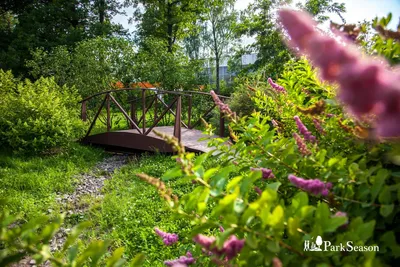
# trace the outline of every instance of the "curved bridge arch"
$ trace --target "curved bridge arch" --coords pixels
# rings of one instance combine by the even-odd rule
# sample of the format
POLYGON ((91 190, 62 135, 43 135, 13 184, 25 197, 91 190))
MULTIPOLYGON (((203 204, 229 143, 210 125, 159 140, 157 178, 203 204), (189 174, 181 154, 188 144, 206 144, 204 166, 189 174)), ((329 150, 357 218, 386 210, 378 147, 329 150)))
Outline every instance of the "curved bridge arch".
MULTIPOLYGON (((207 146, 207 141, 198 141, 200 137, 205 137, 200 130, 194 128, 201 123, 201 119, 209 116, 216 106, 209 93, 192 91, 167 91, 150 88, 122 88, 98 93, 81 100, 81 117, 83 121, 89 121, 90 125, 82 143, 111 147, 115 149, 165 152, 172 153, 172 149, 165 141, 153 133, 154 130, 173 136, 179 139, 188 151, 203 152, 210 150, 207 146), (123 126, 113 127, 113 117, 117 117, 121 122, 121 115, 127 124, 123 126), (95 129, 95 125, 100 121, 106 129, 102 131, 100 127, 95 129), (193 102, 200 101, 194 110, 193 102), (201 106, 204 110, 199 110, 197 106, 201 106), (164 122, 169 118, 169 123, 164 122), (118 94, 123 96, 118 98, 118 94), (195 115, 192 113, 200 113, 195 115)), ((224 137, 224 116, 220 112, 219 125, 219 135, 224 137)), ((224 96, 219 97, 223 100, 228 98, 224 96)))

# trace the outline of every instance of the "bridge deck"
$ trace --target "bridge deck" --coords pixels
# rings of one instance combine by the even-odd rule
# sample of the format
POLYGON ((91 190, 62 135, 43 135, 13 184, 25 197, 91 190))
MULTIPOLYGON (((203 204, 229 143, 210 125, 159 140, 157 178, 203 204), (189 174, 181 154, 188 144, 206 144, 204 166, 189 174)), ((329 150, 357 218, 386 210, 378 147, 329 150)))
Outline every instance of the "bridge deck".
MULTIPOLYGON (((164 142, 161 138, 157 136, 152 132, 146 136, 142 135, 135 129, 131 129, 127 130, 121 130, 92 135, 85 138, 82 141, 86 143, 97 145, 103 145, 124 148, 139 150, 149 151, 172 152, 171 147, 164 142)), ((188 151, 199 152, 207 152, 213 149, 207 146, 208 140, 199 141, 200 138, 207 137, 200 130, 181 128, 181 141, 182 143, 188 151)), ((174 126, 161 126, 153 128, 156 129, 154 130, 173 136, 174 126)), ((219 137, 217 136, 212 136, 212 138, 219 137)))

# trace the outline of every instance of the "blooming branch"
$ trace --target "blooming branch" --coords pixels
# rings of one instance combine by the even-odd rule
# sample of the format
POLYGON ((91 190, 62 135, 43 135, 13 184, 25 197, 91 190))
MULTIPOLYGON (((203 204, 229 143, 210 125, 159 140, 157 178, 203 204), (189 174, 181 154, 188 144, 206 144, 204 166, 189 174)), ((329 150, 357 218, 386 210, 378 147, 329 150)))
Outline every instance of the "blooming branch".
POLYGON ((177 242, 178 242, 178 235, 173 233, 173 234, 161 231, 160 229, 156 228, 155 227, 155 231, 157 235, 163 239, 163 243, 168 246, 173 244, 177 242))
POLYGON ((377 115, 376 127, 378 135, 382 137, 400 137, 400 78, 398 73, 389 71, 384 65, 375 60, 363 58, 352 44, 348 43, 344 46, 332 38, 324 35, 315 28, 316 24, 308 14, 292 10, 283 9, 279 11, 280 20, 291 38, 289 43, 293 46, 298 47, 301 52, 306 53, 315 64, 321 68, 322 76, 325 80, 331 81, 335 81, 340 85, 339 98, 352 112, 356 116, 361 119, 364 115, 373 114, 377 115))
POLYGON ((297 187, 314 195, 319 195, 326 196, 329 194, 329 190, 332 188, 332 184, 328 182, 327 184, 323 182, 318 179, 310 179, 308 180, 294 176, 294 175, 290 174, 288 177, 291 183, 297 187))

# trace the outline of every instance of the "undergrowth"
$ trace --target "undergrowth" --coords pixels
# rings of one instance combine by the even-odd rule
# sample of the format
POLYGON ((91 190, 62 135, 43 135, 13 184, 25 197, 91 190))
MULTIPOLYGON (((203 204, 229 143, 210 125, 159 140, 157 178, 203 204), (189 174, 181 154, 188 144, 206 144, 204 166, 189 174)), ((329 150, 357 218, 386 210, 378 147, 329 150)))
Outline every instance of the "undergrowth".
POLYGON ((106 155, 100 150, 72 143, 66 148, 54 155, 19 156, 7 151, 0 151, 0 198, 7 199, 7 204, 0 204, 0 210, 7 209, 13 214, 19 214, 25 220, 41 215, 44 213, 50 213, 58 207, 55 200, 57 193, 63 194, 74 190, 75 175, 86 172, 106 155))

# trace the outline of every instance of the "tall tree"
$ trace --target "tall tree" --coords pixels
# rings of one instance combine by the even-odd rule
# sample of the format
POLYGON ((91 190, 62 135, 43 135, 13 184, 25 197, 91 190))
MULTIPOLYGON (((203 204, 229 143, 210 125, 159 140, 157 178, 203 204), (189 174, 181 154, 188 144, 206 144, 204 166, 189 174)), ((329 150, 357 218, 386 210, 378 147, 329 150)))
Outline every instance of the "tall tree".
POLYGON ((236 28, 237 34, 242 36, 245 35, 255 39, 255 42, 247 46, 245 50, 241 50, 241 52, 253 53, 257 53, 257 59, 253 65, 249 66, 246 70, 250 69, 255 70, 261 69, 265 70, 268 75, 272 76, 282 71, 284 63, 291 58, 290 53, 285 44, 282 40, 275 15, 275 10, 280 6, 292 2, 289 0, 256 0, 248 6, 248 8, 241 13, 241 23, 238 24, 236 28))
POLYGON ((167 0, 163 1, 155 0, 125 0, 125 6, 133 6, 135 10, 131 20, 138 24, 138 29, 139 39, 144 40, 147 38, 152 37, 158 38, 166 42, 168 52, 173 52, 173 48, 177 41, 181 40, 188 35, 195 27, 195 23, 199 15, 203 14, 204 4, 204 0, 167 0))
MULTIPOLYGON (((278 8, 283 5, 290 4, 292 0, 255 0, 249 6, 241 15, 241 21, 236 29, 238 35, 246 35, 255 39, 255 42, 247 46, 245 50, 241 50, 248 52, 257 53, 257 59, 255 63, 249 67, 253 70, 263 69, 267 75, 273 76, 279 74, 283 69, 284 63, 291 59, 291 54, 282 40, 280 30, 278 27, 279 24, 275 15, 278 8)), ((320 21, 324 21, 328 18, 326 14, 334 12, 340 15, 345 11, 344 4, 340 4, 331 0, 307 0, 304 5, 298 4, 298 6, 307 10, 320 21)))
POLYGON ((329 19, 329 17, 326 13, 334 13, 338 15, 341 19, 344 24, 346 22, 342 15, 342 13, 346 12, 345 4, 343 3, 333 2, 333 0, 307 0, 304 4, 298 3, 297 5, 301 8, 308 12, 316 18, 319 22, 323 22, 329 19))
POLYGON ((235 0, 230 0, 226 1, 222 0, 206 0, 206 6, 208 7, 208 11, 206 13, 206 25, 205 29, 204 39, 212 54, 215 62, 216 76, 216 92, 220 92, 220 80, 219 73, 220 62, 223 58, 228 52, 231 45, 235 38, 233 31, 233 24, 236 23, 237 17, 237 13, 234 9, 235 0))
POLYGON ((12 69, 16 75, 27 76, 27 70, 24 65, 31 55, 30 51, 40 47, 47 51, 59 45, 66 45, 70 50, 77 42, 97 36, 110 36, 116 33, 122 33, 120 26, 111 24, 111 17, 116 14, 120 5, 117 0, 51 0, 31 0, 13 1, 7 0, 0 3, 0 25, 3 18, 11 18, 13 21, 12 27, 4 27, 0 26, 0 36, 5 36, 5 38, 0 38, 0 67, 6 69, 12 69))

